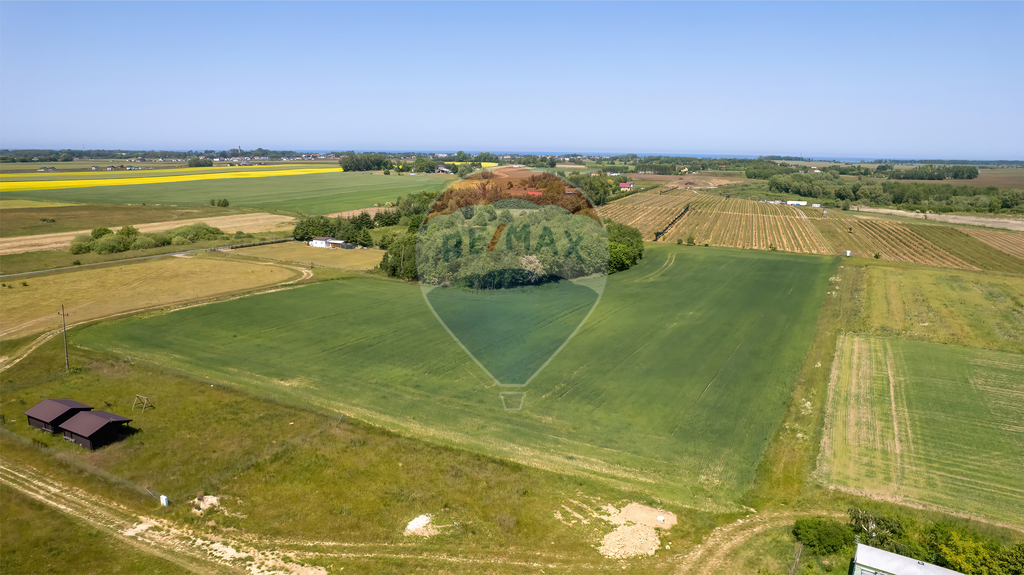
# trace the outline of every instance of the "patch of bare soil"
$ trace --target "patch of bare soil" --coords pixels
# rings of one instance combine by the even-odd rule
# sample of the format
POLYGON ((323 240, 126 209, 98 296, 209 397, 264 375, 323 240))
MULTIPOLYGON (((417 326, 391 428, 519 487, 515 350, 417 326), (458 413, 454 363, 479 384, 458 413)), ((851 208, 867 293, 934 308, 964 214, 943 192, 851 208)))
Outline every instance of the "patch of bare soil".
MULTIPOLYGON (((205 223, 229 233, 240 231, 251 233, 285 230, 293 224, 294 218, 283 215, 262 213, 235 215, 140 224, 135 227, 141 232, 149 233, 163 231, 197 223, 205 223)), ((60 250, 69 247, 73 239, 79 235, 89 234, 91 230, 80 230, 80 231, 5 238, 0 239, 0 256, 27 252, 60 250)))
POLYGON ((599 549, 602 555, 613 558, 626 558, 644 555, 653 555, 660 546, 660 540, 655 528, 669 529, 676 524, 677 519, 674 514, 635 503, 630 503, 620 510, 610 505, 605 506, 604 511, 610 515, 598 517, 619 526, 614 530, 605 536, 599 549))
POLYGON ((1020 231, 1024 231, 1024 220, 1018 219, 970 216, 951 214, 927 214, 907 212, 899 210, 882 208, 858 207, 857 211, 889 214, 919 219, 924 219, 959 224, 971 225, 1020 231))
POLYGON ((437 534, 440 532, 438 528, 431 524, 431 517, 428 515, 420 515, 409 522, 403 534, 407 536, 413 535, 425 537, 429 537, 437 534))

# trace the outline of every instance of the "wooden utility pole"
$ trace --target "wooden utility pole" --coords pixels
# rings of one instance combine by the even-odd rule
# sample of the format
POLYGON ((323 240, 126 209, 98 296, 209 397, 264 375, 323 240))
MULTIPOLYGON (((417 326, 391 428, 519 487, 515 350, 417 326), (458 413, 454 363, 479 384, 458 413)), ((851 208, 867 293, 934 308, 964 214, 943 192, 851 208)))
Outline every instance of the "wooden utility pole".
POLYGON ((67 371, 70 371, 68 352, 67 344, 66 331, 66 318, 68 314, 65 313, 63 304, 61 305, 61 311, 58 315, 62 316, 63 332, 64 346, 65 350, 66 368, 67 371))

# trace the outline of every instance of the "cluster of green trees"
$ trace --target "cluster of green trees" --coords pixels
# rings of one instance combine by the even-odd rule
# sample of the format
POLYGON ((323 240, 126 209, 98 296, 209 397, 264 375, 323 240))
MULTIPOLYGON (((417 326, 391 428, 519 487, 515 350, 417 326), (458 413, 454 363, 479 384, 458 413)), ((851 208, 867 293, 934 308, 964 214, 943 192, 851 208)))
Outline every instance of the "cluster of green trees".
POLYGON ((196 157, 188 158, 188 167, 213 167, 213 160, 209 159, 196 157))
POLYGON ((523 198, 510 197, 481 178, 483 190, 450 190, 435 202, 432 193, 422 193, 401 197, 395 202, 401 225, 409 224, 406 231, 382 238, 381 245, 386 250, 378 269, 389 276, 409 280, 417 280, 422 272, 437 282, 476 287, 504 287, 584 275, 597 265, 606 265, 609 273, 627 269, 643 257, 643 241, 639 229, 609 222, 605 234, 595 233, 596 220, 588 215, 589 203, 577 195, 566 195, 564 184, 551 174, 541 174, 534 178, 533 185, 547 194, 538 202, 551 201, 557 205, 541 205, 523 198), (428 268, 418 269, 416 259, 420 223, 433 204, 437 213, 431 219, 427 230, 433 230, 432 243, 427 242, 435 257, 427 257, 428 268), (457 256, 472 256, 480 261, 464 267, 451 262, 457 256), (505 226, 490 254, 480 257, 481 249, 485 252, 500 225, 505 226), (601 246, 594 244, 594 237, 601 237, 601 246), (470 203, 474 201, 489 202, 482 206, 470 203), (561 187, 546 186, 556 181, 561 187), (522 259, 531 255, 536 261, 522 259))
POLYGON ((517 158, 518 162, 516 162, 530 167, 543 168, 554 168, 557 164, 557 158, 554 156, 541 156, 526 154, 527 155, 522 155, 517 158))
POLYGON ((607 222, 606 227, 609 243, 608 266, 608 273, 610 274, 626 270, 634 265, 643 257, 644 245, 641 232, 636 228, 626 225, 613 222, 607 222))
MULTIPOLYGON (((164 232, 142 233, 136 228, 130 225, 123 226, 115 233, 105 227, 93 229, 91 233, 78 236, 71 243, 70 252, 77 255, 91 252, 99 254, 108 254, 134 250, 148 249, 170 245, 182 246, 201 241, 230 238, 223 231, 203 223, 190 224, 164 232)), ((253 236, 239 232, 234 236, 239 239, 253 236)))
POLYGON ((585 193, 595 205, 599 206, 619 197, 624 197, 629 194, 624 194, 617 196, 619 184, 630 180, 625 176, 613 176, 599 175, 593 176, 580 172, 571 172, 563 175, 568 182, 585 193))
POLYGON ((339 165, 346 171, 361 171, 384 170, 393 168, 393 163, 388 157, 380 153, 360 153, 345 156, 339 159, 339 165))
POLYGON ((530 210, 522 210, 514 214, 508 209, 497 210, 493 205, 465 206, 453 213, 435 215, 419 233, 417 259, 419 277, 424 283, 479 289, 504 289, 607 273, 609 247, 600 223, 588 216, 572 214, 563 208, 551 205, 537 206, 530 210))
POLYGON ((777 163, 772 161, 762 160, 758 160, 748 164, 744 170, 745 176, 749 179, 768 179, 776 175, 789 174, 795 173, 800 170, 785 163, 777 163))
POLYGON ((210 199, 210 206, 223 207, 230 207, 230 201, 226 199, 215 200, 217 199, 210 199))
POLYGON ((379 212, 375 217, 371 217, 366 211, 352 218, 335 217, 331 218, 321 215, 300 219, 293 231, 293 239, 306 242, 316 237, 330 237, 365 247, 371 247, 375 245, 370 229, 387 225, 394 225, 398 223, 399 217, 396 212, 379 212))
POLYGON ((925 165, 923 166, 917 166, 904 170, 891 170, 888 175, 890 179, 918 180, 975 179, 979 176, 979 171, 977 167, 969 165, 925 165))
POLYGON ((806 197, 821 198, 851 197, 849 193, 843 192, 837 194, 838 188, 849 187, 835 172, 822 172, 818 173, 803 174, 791 173, 774 175, 768 178, 768 191, 794 194, 806 197))
POLYGON ((873 171, 870 167, 859 165, 842 165, 837 164, 826 166, 820 169, 824 172, 829 172, 841 175, 868 176, 878 173, 880 166, 873 171))
POLYGON ((962 522, 951 521, 919 522, 902 516, 853 508, 848 511, 849 521, 845 523, 825 518, 811 518, 796 520, 793 533, 810 552, 820 555, 839 554, 853 558, 855 535, 864 544, 954 570, 969 575, 1012 575, 1024 573, 1024 543, 1009 544, 971 528, 962 522))

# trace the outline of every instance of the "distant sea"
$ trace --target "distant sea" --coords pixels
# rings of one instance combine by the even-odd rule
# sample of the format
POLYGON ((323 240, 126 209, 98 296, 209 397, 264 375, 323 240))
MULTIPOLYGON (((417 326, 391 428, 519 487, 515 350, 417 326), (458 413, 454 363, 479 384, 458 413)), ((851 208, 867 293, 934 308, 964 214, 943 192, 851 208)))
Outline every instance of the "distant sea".
MULTIPOLYGON (((611 156, 622 155, 633 152, 540 151, 505 150, 501 151, 487 150, 464 150, 467 154, 475 155, 481 152, 489 152, 499 155, 507 154, 532 155, 544 156, 549 155, 579 154, 587 156, 611 156)), ((659 152, 646 152, 636 154, 642 156, 670 156, 704 158, 726 158, 755 159, 763 155, 785 155, 783 154, 759 154, 755 155, 743 154, 717 154, 695 153, 659 152)), ((809 161, 835 161, 856 163, 861 161, 872 162, 879 159, 906 160, 917 159, 913 158, 857 157, 835 156, 804 156, 809 161)), ((359 153, 375 152, 390 153, 442 153, 453 154, 457 151, 447 150, 353 150, 359 153)), ((343 151, 339 149, 331 150, 294 150, 300 153, 325 153, 343 151)))

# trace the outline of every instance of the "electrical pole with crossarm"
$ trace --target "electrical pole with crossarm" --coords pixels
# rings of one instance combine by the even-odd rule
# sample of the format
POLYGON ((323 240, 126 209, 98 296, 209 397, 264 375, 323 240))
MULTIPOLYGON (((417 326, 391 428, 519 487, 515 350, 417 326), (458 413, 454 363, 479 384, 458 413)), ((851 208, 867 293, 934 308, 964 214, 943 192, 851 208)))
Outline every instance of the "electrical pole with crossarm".
POLYGON ((64 346, 65 350, 66 370, 70 372, 67 343, 66 332, 66 318, 68 314, 65 313, 63 304, 62 303, 61 310, 58 315, 62 317, 63 330, 64 346))

